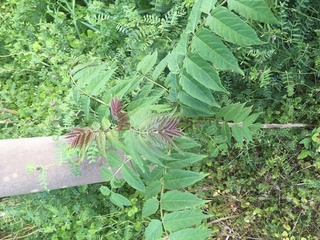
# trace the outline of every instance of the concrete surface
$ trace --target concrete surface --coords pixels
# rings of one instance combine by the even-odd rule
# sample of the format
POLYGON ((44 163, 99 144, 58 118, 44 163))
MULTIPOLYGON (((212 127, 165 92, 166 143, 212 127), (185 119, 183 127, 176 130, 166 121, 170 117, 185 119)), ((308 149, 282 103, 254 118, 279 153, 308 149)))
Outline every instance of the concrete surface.
POLYGON ((82 174, 79 176, 74 176, 70 170, 69 165, 65 164, 56 165, 57 161, 57 142, 51 137, 37 137, 35 138, 0 140, 0 198, 10 196, 35 192, 44 191, 39 182, 39 171, 35 171, 31 174, 27 172, 27 164, 33 163, 40 166, 46 166, 52 164, 48 169, 47 185, 50 190, 93 183, 103 182, 103 181, 100 175, 100 168, 106 161, 102 160, 98 162, 90 164, 86 160, 82 162, 80 169, 82 174))

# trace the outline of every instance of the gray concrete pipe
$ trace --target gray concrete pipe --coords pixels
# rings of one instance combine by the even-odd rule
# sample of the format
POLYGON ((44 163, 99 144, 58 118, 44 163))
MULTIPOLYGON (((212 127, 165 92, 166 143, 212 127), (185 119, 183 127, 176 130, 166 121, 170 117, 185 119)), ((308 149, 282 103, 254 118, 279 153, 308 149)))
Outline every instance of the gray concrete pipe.
POLYGON ((44 166, 53 165, 48 168, 47 185, 50 190, 95 183, 103 182, 100 172, 101 166, 107 162, 104 160, 89 164, 85 159, 81 164, 80 168, 81 172, 81 176, 74 176, 71 172, 68 164, 57 164, 57 142, 51 137, 38 137, 34 138, 14 139, 0 140, 0 198, 10 196, 43 191, 45 190, 40 184, 38 177, 39 177, 39 171, 35 171, 31 174, 27 172, 27 163, 33 163, 40 166, 44 166))

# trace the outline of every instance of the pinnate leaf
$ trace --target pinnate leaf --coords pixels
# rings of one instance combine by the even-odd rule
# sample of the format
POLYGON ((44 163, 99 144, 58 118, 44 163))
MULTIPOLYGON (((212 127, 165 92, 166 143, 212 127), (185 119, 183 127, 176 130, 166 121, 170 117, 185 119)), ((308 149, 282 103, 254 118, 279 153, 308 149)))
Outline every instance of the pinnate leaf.
POLYGON ((137 173, 126 165, 125 165, 121 168, 121 172, 124 179, 129 185, 138 190, 142 192, 145 192, 145 186, 140 178, 137 173))
POLYGON ((197 210, 186 210, 169 213, 165 213, 163 221, 165 226, 167 230, 171 231, 175 231, 190 227, 194 225, 196 225, 200 224, 202 220, 208 217, 207 215, 203 214, 201 210, 199 209, 197 210))
POLYGON ((137 139, 134 134, 130 131, 127 131, 123 134, 124 138, 124 142, 126 146, 128 155, 131 155, 132 159, 137 166, 144 172, 145 172, 145 166, 144 161, 141 156, 137 149, 141 147, 137 139))
POLYGON ((243 142, 243 131, 242 127, 235 124, 235 125, 232 126, 231 131, 232 129, 232 134, 234 138, 238 143, 242 144, 243 142))
POLYGON ((180 84, 185 92, 192 97, 198 99, 198 100, 207 104, 211 106, 219 107, 218 103, 217 103, 209 89, 205 87, 193 78, 192 76, 185 72, 182 76, 180 80, 180 84))
POLYGON ((111 192, 111 190, 106 186, 101 186, 100 188, 100 192, 105 196, 109 196, 111 192))
POLYGON ((206 28, 201 28, 197 33, 192 40, 192 47, 200 56, 206 60, 211 62, 215 67, 224 70, 232 70, 238 72, 243 75, 243 72, 238 65, 237 60, 229 49, 222 41, 206 28))
POLYGON ((184 152, 180 153, 172 153, 171 156, 173 159, 174 160, 167 161, 166 166, 167 166, 173 169, 179 169, 184 168, 188 166, 190 166, 194 163, 206 157, 206 155, 202 155, 189 152, 184 152))
POLYGON ((188 23, 186 28, 186 32, 189 33, 193 33, 196 28, 199 22, 201 15, 201 10, 200 12, 201 5, 203 1, 204 0, 199 0, 197 1, 196 1, 192 9, 188 19, 188 23))
POLYGON ((157 211, 159 207, 159 203, 158 199, 154 197, 155 198, 151 198, 146 201, 143 206, 142 211, 142 218, 148 217, 149 216, 153 214, 157 211))
POLYGON ((110 150, 106 152, 104 156, 106 157, 108 163, 112 168, 116 168, 120 166, 122 164, 122 160, 120 156, 115 151, 111 150, 110 150))
POLYGON ((197 197, 191 193, 189 192, 182 192, 174 190, 165 193, 162 198, 162 207, 164 210, 171 211, 176 211, 181 210, 187 208, 192 208, 208 202, 197 197))
POLYGON ((202 116, 209 116, 213 115, 214 112, 212 111, 211 106, 199 100, 192 97, 186 93, 182 91, 180 91, 177 96, 177 97, 181 103, 189 107, 189 108, 197 110, 200 114, 202 116))
POLYGON ((204 240, 208 239, 208 238, 212 232, 213 231, 208 230, 191 228, 186 228, 188 229, 183 229, 173 233, 169 235, 170 240, 193 240, 195 239, 200 240, 204 240))
POLYGON ((184 66, 186 70, 186 72, 190 74, 194 79, 205 87, 215 91, 218 91, 227 93, 227 91, 222 85, 218 74, 214 68, 205 60, 197 54, 193 53, 189 53, 184 61, 184 66))
POLYGON ((71 147, 80 147, 81 150, 85 150, 86 149, 90 146, 94 138, 95 134, 93 130, 91 128, 87 127, 80 128, 76 127, 72 128, 71 127, 71 132, 67 134, 66 139, 69 139, 71 143, 71 147))
POLYGON ((149 224, 147 228, 146 227, 145 235, 145 239, 148 240, 157 240, 161 239, 161 236, 163 231, 162 227, 162 223, 158 220, 157 219, 153 219, 149 224))
POLYGON ((101 171, 101 175, 104 181, 110 181, 111 177, 112 179, 113 174, 110 168, 109 166, 109 168, 105 166, 102 166, 101 171))
POLYGON ((195 172, 184 170, 171 170, 165 175, 164 176, 164 187, 168 189, 178 189, 186 187, 191 185, 207 176, 207 174, 203 174, 195 172))
POLYGON ((219 6, 212 11, 212 15, 207 18, 206 24, 212 31, 220 36, 227 41, 242 46, 254 45, 259 44, 263 44, 263 42, 258 38, 256 33, 254 29, 247 24, 239 17, 224 7, 219 6))
POLYGON ((160 193, 161 187, 160 181, 156 180, 151 182, 146 186, 146 189, 144 199, 149 199, 149 198, 157 196, 160 193))
POLYGON ((156 51, 152 54, 150 54, 144 57, 141 62, 140 61, 137 67, 137 71, 141 71, 144 75, 148 73, 152 68, 155 64, 157 60, 157 51, 156 51))
POLYGON ((279 21, 275 18, 268 5, 264 0, 253 0, 255 1, 249 0, 228 0, 228 9, 233 10, 248 19, 260 21, 266 23, 274 23, 279 24, 279 21))
POLYGON ((111 194, 110 201, 117 206, 121 208, 123 208, 123 206, 130 206, 132 205, 130 201, 125 197, 124 196, 114 192, 111 192, 111 194))
POLYGON ((83 63, 85 64, 80 64, 78 65, 70 72, 73 77, 73 79, 77 82, 78 86, 79 87, 83 89, 91 95, 98 95, 103 89, 105 85, 112 76, 116 69, 116 68, 108 70, 105 69, 108 67, 108 63, 101 64, 95 63, 83 63))
POLYGON ((200 9, 202 13, 203 12, 209 14, 212 9, 216 3, 218 1, 216 0, 202 0, 201 7, 200 9))
POLYGON ((252 125, 258 118, 260 114, 261 113, 256 113, 252 114, 246 118, 243 122, 243 126, 246 127, 250 127, 250 125, 252 125))
MULTIPOLYGON (((237 120, 240 119, 244 120, 243 117, 235 117, 238 116, 240 114, 244 113, 243 108, 244 110, 245 103, 241 104, 237 103, 233 104, 231 104, 224 107, 220 109, 219 113, 217 115, 217 119, 222 118, 226 121, 232 121, 236 122, 235 119, 237 120)), ((249 108, 250 110, 251 112, 251 108, 249 108)), ((247 113, 246 110, 245 113, 247 113)))

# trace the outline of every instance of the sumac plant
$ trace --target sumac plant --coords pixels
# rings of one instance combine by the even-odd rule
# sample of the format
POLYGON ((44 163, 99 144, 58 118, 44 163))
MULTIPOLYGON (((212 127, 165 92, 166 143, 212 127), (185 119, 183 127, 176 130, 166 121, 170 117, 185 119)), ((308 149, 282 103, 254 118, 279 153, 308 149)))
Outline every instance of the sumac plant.
POLYGON ((165 57, 159 60, 156 48, 138 63, 135 71, 126 76, 117 73, 118 69, 112 63, 112 59, 102 62, 77 63, 69 72, 73 85, 74 100, 80 105, 87 126, 73 128, 68 136, 72 147, 79 147, 82 153, 81 162, 93 141, 110 166, 101 168, 102 178, 110 184, 100 187, 101 192, 120 208, 132 205, 129 199, 116 192, 126 182, 140 193, 145 201, 142 210, 142 218, 146 221, 145 240, 156 239, 206 239, 213 232, 200 226, 202 221, 210 216, 206 215, 201 208, 207 202, 188 191, 188 187, 204 178, 206 174, 188 170, 192 164, 209 156, 200 153, 199 144, 188 135, 187 126, 183 133, 181 129, 189 123, 200 124, 204 121, 210 121, 214 133, 212 140, 216 147, 215 151, 210 153, 210 157, 215 157, 234 142, 241 144, 252 141, 252 133, 262 125, 255 123, 260 113, 252 113, 252 108, 243 103, 239 103, 221 106, 218 97, 228 93, 221 82, 219 73, 225 71, 240 75, 244 74, 232 52, 239 48, 245 48, 252 45, 264 44, 270 40, 270 36, 259 38, 252 25, 258 22, 269 27, 279 23, 264 0, 228 0, 224 1, 210 0, 198 0, 194 4, 188 18, 187 26, 181 34, 179 42, 165 57), (119 179, 119 173, 123 179, 119 179))
POLYGON ((81 162, 90 145, 95 141, 102 155, 107 159, 109 167, 102 167, 101 173, 104 180, 110 182, 111 188, 103 185, 100 189, 103 195, 109 196, 111 201, 119 207, 130 206, 131 202, 124 196, 117 193, 117 189, 123 185, 117 174, 120 173, 125 181, 144 196, 145 202, 142 212, 142 217, 151 220, 145 232, 147 239, 158 239, 165 231, 166 235, 195 234, 205 237, 211 234, 209 230, 190 228, 198 224, 208 216, 203 213, 199 207, 207 202, 188 192, 181 190, 204 178, 206 174, 184 170, 182 169, 207 156, 198 154, 187 151, 199 145, 193 140, 186 137, 178 127, 179 121, 173 114, 145 112, 142 109, 135 114, 129 114, 123 110, 122 102, 115 97, 111 101, 110 112, 115 124, 110 124, 107 129, 96 129, 88 127, 73 128, 67 137, 70 141, 71 147, 78 147, 83 154, 80 159, 81 162), (158 216, 160 211, 161 220, 149 216, 158 216), (121 157, 121 153, 125 153, 125 157, 121 157))

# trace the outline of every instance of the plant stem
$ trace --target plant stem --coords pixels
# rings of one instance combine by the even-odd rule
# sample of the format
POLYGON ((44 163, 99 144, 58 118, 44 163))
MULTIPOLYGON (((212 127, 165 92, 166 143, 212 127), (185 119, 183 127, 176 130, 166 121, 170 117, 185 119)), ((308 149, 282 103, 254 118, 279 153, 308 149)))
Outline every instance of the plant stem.
POLYGON ((6 121, 0 121, 0 124, 13 124, 15 122, 8 120, 6 121))
POLYGON ((164 89, 168 94, 169 90, 160 84, 156 82, 150 78, 144 75, 140 74, 141 75, 149 81, 163 89, 164 89))
POLYGON ((0 108, 0 109, 1 112, 5 112, 13 114, 18 114, 18 111, 10 109, 4 108, 0 108))
MULTIPOLYGON (((276 128, 280 129, 285 128, 304 128, 313 127, 316 125, 308 124, 292 123, 289 123, 285 124, 262 124, 261 129, 271 129, 276 128)), ((242 122, 238 123, 231 123, 227 122, 228 126, 231 127, 235 125, 242 127, 242 122)), ((224 122, 219 122, 220 125, 224 124, 224 122)))
POLYGON ((238 217, 240 215, 234 215, 230 216, 221 218, 219 218, 208 223, 208 225, 209 225, 223 221, 234 218, 238 217))
POLYGON ((159 203, 160 207, 160 212, 161 220, 165 234, 166 234, 167 237, 168 235, 168 233, 165 226, 164 221, 164 217, 162 205, 162 200, 164 192, 164 183, 162 179, 161 181, 161 186, 160 199, 159 203))
POLYGON ((87 96, 104 105, 109 106, 108 104, 97 98, 96 98, 83 90, 83 89, 80 88, 73 78, 71 74, 69 74, 70 77, 73 83, 76 87, 80 91, 87 96))

